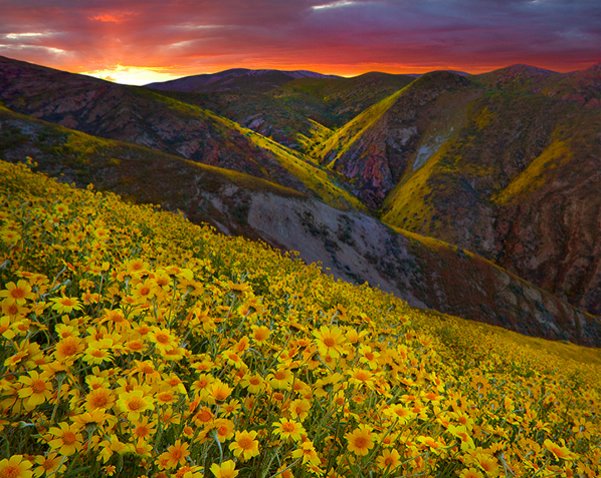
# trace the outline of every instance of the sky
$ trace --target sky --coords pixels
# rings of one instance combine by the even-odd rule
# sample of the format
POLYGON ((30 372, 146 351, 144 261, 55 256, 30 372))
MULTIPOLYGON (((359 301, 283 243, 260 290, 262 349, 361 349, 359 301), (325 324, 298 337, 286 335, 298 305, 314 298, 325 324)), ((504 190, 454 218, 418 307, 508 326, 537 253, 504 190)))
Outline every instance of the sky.
POLYGON ((234 67, 256 68, 303 69, 348 76, 374 70, 395 73, 419 73, 439 69, 451 69, 478 73, 517 63, 524 63, 559 71, 583 69, 601 61, 601 0, 227 0, 0 0, 0 55, 129 84, 142 84, 195 74, 215 72, 234 67))

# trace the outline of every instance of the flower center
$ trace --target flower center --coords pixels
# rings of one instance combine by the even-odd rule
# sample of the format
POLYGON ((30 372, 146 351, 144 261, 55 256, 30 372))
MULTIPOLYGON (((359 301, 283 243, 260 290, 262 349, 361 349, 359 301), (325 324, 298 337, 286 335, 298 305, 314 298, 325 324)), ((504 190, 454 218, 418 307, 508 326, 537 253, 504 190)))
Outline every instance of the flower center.
POLYGON ((70 431, 66 431, 63 435, 62 440, 65 445, 70 445, 76 442, 76 434, 70 431))
POLYGON ((161 333, 155 335, 156 341, 162 344, 166 344, 169 343, 169 336, 166 334, 161 333))
POLYGON ((11 297, 15 299, 23 299, 25 296, 25 290, 21 288, 17 287, 17 288, 11 290, 11 297))
POLYGON ((98 394, 94 395, 91 401, 91 404, 96 408, 101 408, 107 405, 108 401, 109 401, 107 396, 105 395, 107 394, 101 393, 103 394, 98 394))
POLYGON ((46 389, 45 381, 37 379, 39 380, 33 380, 32 383, 32 389, 34 393, 38 394, 44 392, 46 389))
POLYGON ((287 422, 282 425, 282 429, 287 432, 292 433, 290 432, 294 432, 295 428, 295 427, 294 423, 288 422, 287 422))
POLYGON ((63 344, 62 343, 61 351, 63 355, 68 356, 75 354, 77 351, 77 346, 72 342, 68 342, 63 344))
POLYGON ((10 478, 16 478, 20 476, 21 476, 20 467, 17 465, 9 465, 3 470, 2 475, 3 477, 10 478))
POLYGON ((245 450, 249 450, 253 448, 253 440, 249 437, 243 437, 238 440, 238 444, 241 448, 245 450))
POLYGON ((367 448, 368 443, 368 439, 366 437, 362 436, 355 438, 355 446, 360 449, 365 448, 367 448))
POLYGON ((140 398, 134 397, 128 402, 128 406, 129 410, 133 411, 137 411, 143 407, 143 402, 140 398))
POLYGON ((334 338, 332 337, 327 337, 323 339, 323 343, 328 347, 332 347, 335 346, 336 342, 334 338))

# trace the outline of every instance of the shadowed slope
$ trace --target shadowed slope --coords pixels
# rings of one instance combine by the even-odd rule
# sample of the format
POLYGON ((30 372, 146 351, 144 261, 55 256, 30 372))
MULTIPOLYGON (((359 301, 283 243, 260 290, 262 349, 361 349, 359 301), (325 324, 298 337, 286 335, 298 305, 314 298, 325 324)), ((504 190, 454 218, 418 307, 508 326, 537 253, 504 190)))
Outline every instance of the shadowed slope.
POLYGON ((268 139, 210 111, 166 97, 144 88, 123 86, 88 77, 63 72, 0 57, 0 98, 10 109, 98 136, 121 140, 146 146, 206 164, 228 168, 280 183, 303 192, 311 192, 339 207, 362 207, 357 199, 330 181, 328 174, 278 146, 273 146, 268 139))

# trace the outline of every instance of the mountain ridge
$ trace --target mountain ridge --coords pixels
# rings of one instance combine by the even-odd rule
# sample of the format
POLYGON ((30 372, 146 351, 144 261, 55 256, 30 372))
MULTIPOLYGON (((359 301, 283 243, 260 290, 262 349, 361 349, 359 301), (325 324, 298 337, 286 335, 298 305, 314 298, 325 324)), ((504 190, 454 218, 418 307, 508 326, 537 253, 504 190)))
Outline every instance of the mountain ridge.
POLYGON ((198 89, 212 92, 221 90, 229 91, 238 87, 238 82, 244 82, 245 79, 257 80, 259 84, 263 82, 268 86, 276 86, 281 83, 295 79, 306 78, 341 78, 335 75, 328 75, 306 70, 251 69, 241 68, 233 68, 218 72, 192 75, 172 80, 161 82, 154 82, 143 86, 157 90, 168 90, 172 89, 176 91, 187 92, 193 92, 198 89))
POLYGON ((355 198, 327 178, 327 172, 319 170, 316 166, 302 161, 282 147, 275 146, 259 134, 243 128, 231 120, 194 105, 180 102, 148 89, 113 84, 105 81, 62 72, 21 62, 15 62, 0 58, 0 98, 12 109, 95 135, 137 143, 211 165, 233 169, 277 182, 301 191, 323 196, 340 207, 362 207, 355 198))

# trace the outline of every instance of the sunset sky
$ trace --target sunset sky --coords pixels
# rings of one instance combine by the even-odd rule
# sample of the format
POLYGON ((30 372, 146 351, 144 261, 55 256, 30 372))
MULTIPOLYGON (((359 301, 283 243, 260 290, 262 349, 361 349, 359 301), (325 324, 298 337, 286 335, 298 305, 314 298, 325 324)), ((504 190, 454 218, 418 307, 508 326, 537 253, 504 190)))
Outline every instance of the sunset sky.
POLYGON ((236 67, 256 68, 307 69, 350 76, 371 70, 418 73, 435 69, 454 69, 477 73, 516 63, 526 63, 560 71, 581 69, 601 61, 601 0, 209 0, 62 0, 0 0, 0 55, 6 56, 70 71, 89 74, 125 83, 139 84, 236 67))

